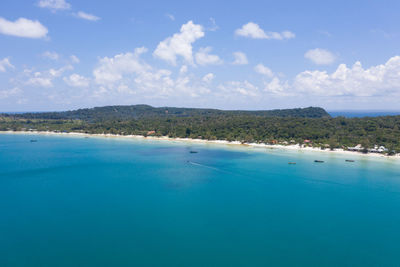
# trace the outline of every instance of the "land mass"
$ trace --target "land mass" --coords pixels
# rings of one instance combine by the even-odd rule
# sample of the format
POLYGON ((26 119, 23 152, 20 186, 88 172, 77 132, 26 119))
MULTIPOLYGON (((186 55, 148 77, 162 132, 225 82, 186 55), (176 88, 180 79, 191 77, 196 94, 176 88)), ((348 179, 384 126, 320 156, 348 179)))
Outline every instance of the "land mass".
POLYGON ((193 139, 235 141, 243 143, 276 144, 286 145, 295 144, 326 149, 338 149, 381 153, 389 155, 400 153, 400 116, 390 116, 355 118, 337 117, 333 118, 322 108, 314 107, 290 109, 250 111, 163 107, 153 107, 146 105, 134 105, 130 106, 110 106, 61 112, 28 113, 18 114, 0 114, 0 131, 35 131, 72 132, 92 134, 108 134, 154 136, 165 136, 173 138, 189 138, 193 139))

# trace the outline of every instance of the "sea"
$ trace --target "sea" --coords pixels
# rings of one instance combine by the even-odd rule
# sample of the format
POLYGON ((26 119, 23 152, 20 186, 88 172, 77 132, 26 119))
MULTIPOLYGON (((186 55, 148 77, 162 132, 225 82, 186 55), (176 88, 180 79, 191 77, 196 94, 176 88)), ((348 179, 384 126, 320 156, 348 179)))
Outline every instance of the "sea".
POLYGON ((358 155, 346 155, 323 152, 311 152, 239 146, 139 139, 44 135, 0 134, 0 266, 317 266, 400 266, 400 160, 358 155), (318 164, 314 160, 325 161, 318 164))
POLYGON ((396 116, 400 115, 400 111, 384 111, 376 110, 378 111, 362 110, 355 110, 351 111, 347 110, 340 111, 336 110, 337 111, 326 111, 333 117, 338 117, 340 116, 349 118, 362 117, 370 117, 389 116, 396 116))

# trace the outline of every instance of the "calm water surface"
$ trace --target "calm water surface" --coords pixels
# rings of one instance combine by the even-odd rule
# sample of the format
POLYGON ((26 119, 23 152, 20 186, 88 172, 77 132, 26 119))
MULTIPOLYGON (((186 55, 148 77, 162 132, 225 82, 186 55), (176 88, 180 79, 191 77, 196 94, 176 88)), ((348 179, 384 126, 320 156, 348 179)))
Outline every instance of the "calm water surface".
POLYGON ((319 153, 287 152, 268 149, 234 149, 227 146, 192 145, 183 143, 94 138, 0 134, 0 266, 400 266, 400 165, 398 161, 355 157, 356 163, 347 163, 342 156, 319 153), (325 160, 323 164, 313 163, 314 159, 325 160), (294 160, 297 165, 287 165, 294 160))

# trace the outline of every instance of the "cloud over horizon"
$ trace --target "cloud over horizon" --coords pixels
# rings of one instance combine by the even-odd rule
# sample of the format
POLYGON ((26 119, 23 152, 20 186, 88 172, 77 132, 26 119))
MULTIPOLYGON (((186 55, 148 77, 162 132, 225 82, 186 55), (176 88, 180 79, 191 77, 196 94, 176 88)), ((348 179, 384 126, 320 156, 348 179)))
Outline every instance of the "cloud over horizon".
MULTIPOLYGON (((313 12, 307 4, 298 4, 296 8, 272 12, 279 9, 280 4, 259 2, 258 6, 247 6, 250 16, 245 15, 243 6, 232 5, 231 16, 226 16, 226 7, 215 5, 212 14, 205 7, 212 5, 212 1, 190 4, 193 10, 186 6, 173 3, 158 6, 157 10, 147 2, 118 2, 108 5, 68 0, 34 0, 28 5, 22 5, 20 0, 7 2, 0 17, 0 36, 2 47, 0 59, 0 77, 2 96, 8 95, 7 100, 0 101, 0 105, 15 108, 12 104, 25 103, 27 109, 32 106, 59 108, 60 104, 80 106, 137 102, 167 105, 199 105, 226 108, 253 108, 271 105, 276 108, 303 105, 326 105, 337 108, 336 102, 346 101, 345 107, 356 107, 397 108, 396 97, 400 96, 400 85, 399 54, 396 42, 399 37, 383 19, 379 28, 373 20, 343 29, 338 23, 351 16, 360 20, 357 7, 349 5, 344 17, 337 6, 329 4, 330 11, 313 12), (380 29, 391 34, 391 42, 382 34, 370 29, 380 29), (330 23, 322 24, 314 22, 323 19, 330 23), (262 12, 261 7, 272 11, 268 14, 262 12), (364 32, 358 36, 353 36, 355 31, 364 32), (327 16, 334 11, 337 16, 333 17, 327 16)), ((398 22, 394 7, 385 18, 392 23, 398 22)), ((370 15, 377 14, 376 10, 372 10, 370 15)))

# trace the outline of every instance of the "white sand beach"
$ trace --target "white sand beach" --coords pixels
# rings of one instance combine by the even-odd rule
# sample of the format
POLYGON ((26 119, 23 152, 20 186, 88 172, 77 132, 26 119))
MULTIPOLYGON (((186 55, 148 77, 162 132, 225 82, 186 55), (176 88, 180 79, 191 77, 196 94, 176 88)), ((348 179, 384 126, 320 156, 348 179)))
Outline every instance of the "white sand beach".
POLYGON ((284 150, 301 151, 318 152, 336 154, 346 155, 351 156, 356 156, 380 158, 386 158, 391 159, 400 160, 400 154, 389 156, 377 153, 370 153, 366 154, 358 152, 352 151, 348 151, 341 149, 329 150, 331 149, 324 149, 313 147, 302 146, 299 144, 284 145, 278 144, 274 145, 259 143, 243 143, 236 141, 231 142, 224 140, 209 140, 185 138, 172 138, 165 136, 159 137, 153 136, 129 135, 107 134, 91 134, 76 132, 68 132, 36 131, 0 131, 0 134, 14 134, 37 135, 47 135, 92 137, 111 138, 136 139, 148 140, 169 141, 184 142, 191 143, 214 144, 233 146, 241 147, 258 148, 280 149, 284 150))

